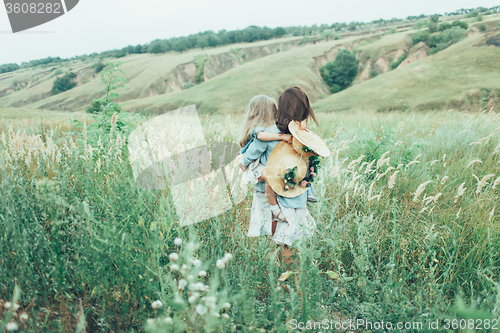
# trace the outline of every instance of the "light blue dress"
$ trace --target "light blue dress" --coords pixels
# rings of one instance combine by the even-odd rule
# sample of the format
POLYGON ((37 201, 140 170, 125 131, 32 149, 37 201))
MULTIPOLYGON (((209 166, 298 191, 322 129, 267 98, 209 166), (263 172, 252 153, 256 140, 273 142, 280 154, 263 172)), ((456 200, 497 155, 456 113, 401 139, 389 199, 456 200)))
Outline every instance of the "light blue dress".
MULTIPOLYGON (((252 135, 252 138, 246 146, 242 149, 241 153, 243 154, 242 163, 244 166, 248 166, 253 161, 260 157, 260 163, 265 166, 267 165, 267 161, 273 149, 281 140, 269 141, 262 141, 257 139, 257 134, 262 131, 277 134, 281 133, 275 125, 267 127, 259 127, 255 129, 252 135)), ((282 206, 292 208, 300 208, 306 206, 307 202, 307 196, 312 195, 315 191, 312 185, 307 192, 293 198, 288 198, 277 195, 278 201, 282 206)), ((255 185, 255 190, 261 192, 265 192, 265 182, 260 182, 255 185)))

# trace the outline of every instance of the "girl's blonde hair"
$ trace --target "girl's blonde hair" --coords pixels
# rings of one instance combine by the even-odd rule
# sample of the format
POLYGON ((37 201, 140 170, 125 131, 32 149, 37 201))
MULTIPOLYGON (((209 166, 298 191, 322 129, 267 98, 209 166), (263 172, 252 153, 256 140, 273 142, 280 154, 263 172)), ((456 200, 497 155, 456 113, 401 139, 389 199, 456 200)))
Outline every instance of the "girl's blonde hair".
POLYGON ((246 109, 245 117, 245 121, 242 126, 241 131, 241 135, 238 143, 242 148, 249 142, 256 127, 260 126, 267 127, 275 124, 277 111, 277 103, 275 99, 265 95, 259 95, 252 98, 246 109))

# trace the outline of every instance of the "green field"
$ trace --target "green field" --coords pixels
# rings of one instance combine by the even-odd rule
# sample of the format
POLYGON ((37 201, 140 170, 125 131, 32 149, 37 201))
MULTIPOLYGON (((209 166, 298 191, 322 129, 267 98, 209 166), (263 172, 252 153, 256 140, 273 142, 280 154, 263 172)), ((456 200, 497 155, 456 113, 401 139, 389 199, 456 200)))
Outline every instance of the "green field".
MULTIPOLYGON (((378 62, 386 64, 411 49, 414 29, 389 33, 360 34, 343 39, 301 43, 301 37, 158 55, 141 54, 120 58, 127 83, 117 90, 124 112, 116 114, 92 115, 84 112, 94 98, 104 96, 104 85, 91 68, 93 62, 70 62, 54 69, 37 67, 0 75, 0 296, 0 332, 12 328, 14 322, 20 332, 291 332, 296 322, 346 321, 424 323, 406 332, 473 332, 459 326, 481 323, 484 332, 490 332, 500 316, 500 206, 500 113, 500 48, 486 43, 500 36, 499 14, 471 23, 468 37, 442 51, 405 66, 364 80, 355 80, 352 86, 332 96, 318 69, 344 47, 358 54, 361 69, 378 62), (252 97, 261 93, 277 98, 284 89, 299 85, 309 95, 320 123, 308 125, 326 141, 333 155, 323 159, 315 185, 318 202, 307 205, 317 224, 316 232, 295 255, 294 276, 285 283, 277 279, 287 268, 278 260, 276 246, 269 237, 247 238, 252 198, 250 189, 242 201, 223 214, 183 228, 173 197, 179 191, 170 183, 163 189, 141 189, 136 182, 129 149, 129 133, 153 116, 187 105, 196 104, 206 142, 235 142, 242 122, 242 112, 252 97), (55 79, 71 69, 77 74, 78 87, 54 96, 49 94, 55 79), (206 81, 184 90, 181 84, 194 77, 195 58, 207 54, 206 81), (439 330, 428 329, 429 322, 439 321, 439 330), (481 22, 488 26, 484 33, 476 29, 481 22)), ((206 200, 195 187, 184 193, 185 205, 206 200)), ((178 141, 192 134, 177 127, 169 134, 178 141)), ((361 326, 352 332, 403 331, 361 326)), ((226 174, 225 179, 236 179, 238 168, 226 174)), ((337 331, 333 326, 310 330, 337 331)))
MULTIPOLYGON (((12 312, 6 306, 0 309, 1 326, 13 317, 23 332, 83 332, 83 327, 92 332, 246 331, 287 332, 292 321, 354 319, 410 322, 430 320, 470 320, 498 318, 498 277, 500 236, 498 207, 500 180, 498 157, 500 144, 497 112, 470 114, 453 111, 428 113, 402 112, 385 113, 363 112, 319 114, 320 128, 312 126, 327 142, 334 155, 321 161, 322 168, 316 186, 318 202, 308 206, 318 225, 317 233, 299 254, 298 289, 287 293, 277 279, 284 269, 277 261, 272 241, 266 237, 253 239, 246 236, 250 215, 251 195, 227 213, 190 227, 179 227, 169 190, 146 190, 138 188, 133 179, 123 132, 111 134, 94 126, 89 117, 85 126, 52 118, 52 123, 40 122, 35 118, 3 120, 1 124, 0 145, 1 235, 0 304, 10 300, 16 285, 20 288, 19 310, 12 312), (176 281, 182 278, 210 286, 190 303, 191 291, 178 292, 176 281), (186 271, 172 270, 171 252, 180 253, 180 264, 187 264, 186 271), (222 269, 216 267, 216 261, 227 253, 234 257, 222 269), (158 310, 151 307, 156 299, 164 303, 158 310), (201 260, 201 266, 191 265, 192 258, 201 260), (183 240, 181 247, 173 243, 177 236, 183 240), (200 270, 208 272, 206 276, 197 277, 200 270), (29 319, 20 319, 20 313, 26 313, 29 319)), ((207 140, 234 141, 241 118, 210 116, 202 121, 207 140)))

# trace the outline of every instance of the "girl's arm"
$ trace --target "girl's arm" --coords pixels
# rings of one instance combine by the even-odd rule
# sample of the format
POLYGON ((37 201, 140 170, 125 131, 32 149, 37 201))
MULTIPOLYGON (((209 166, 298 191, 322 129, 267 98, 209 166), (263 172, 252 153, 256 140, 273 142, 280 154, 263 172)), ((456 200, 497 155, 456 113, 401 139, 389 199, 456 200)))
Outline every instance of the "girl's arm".
POLYGON ((262 132, 257 133, 257 139, 263 141, 274 141, 283 140, 288 142, 292 142, 292 137, 291 135, 283 134, 278 134, 261 131, 262 132))
POLYGON ((267 146, 264 142, 257 139, 258 140, 253 140, 246 151, 242 154, 242 157, 238 163, 245 167, 249 165, 250 163, 258 158, 263 154, 267 147, 267 146))

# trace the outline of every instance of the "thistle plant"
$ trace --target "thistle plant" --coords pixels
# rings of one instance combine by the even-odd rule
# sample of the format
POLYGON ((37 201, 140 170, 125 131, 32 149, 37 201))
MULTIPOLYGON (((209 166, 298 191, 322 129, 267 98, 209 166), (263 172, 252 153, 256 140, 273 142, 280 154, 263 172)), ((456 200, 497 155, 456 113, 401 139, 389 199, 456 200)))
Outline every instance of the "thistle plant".
POLYGON ((194 241, 184 242, 180 237, 174 240, 176 252, 172 252, 168 255, 170 263, 166 266, 168 271, 164 272, 161 282, 163 292, 158 300, 154 301, 151 305, 158 317, 147 319, 146 332, 210 332, 219 331, 229 322, 230 316, 229 311, 231 307, 227 291, 219 287, 226 268, 234 256, 228 252, 221 258, 216 260, 215 267, 209 262, 204 262, 199 259, 197 252, 201 246, 193 236, 194 241))

